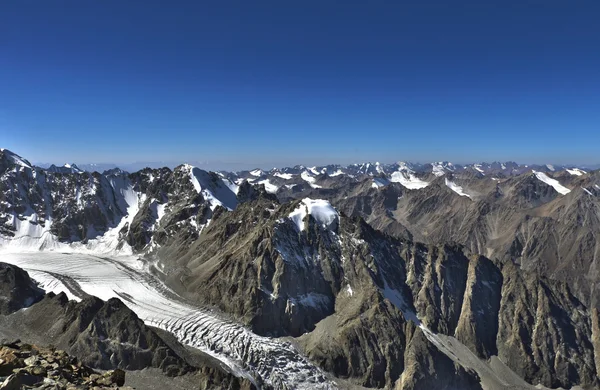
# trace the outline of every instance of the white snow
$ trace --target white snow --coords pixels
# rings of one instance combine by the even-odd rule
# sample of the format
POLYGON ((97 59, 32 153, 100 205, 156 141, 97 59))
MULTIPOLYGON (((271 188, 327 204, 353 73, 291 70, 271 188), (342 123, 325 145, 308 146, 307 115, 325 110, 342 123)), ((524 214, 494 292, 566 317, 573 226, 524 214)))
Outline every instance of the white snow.
POLYGON ((29 275, 37 284, 41 288, 46 291, 51 291, 57 294, 64 292, 67 296, 69 300, 81 301, 81 299, 75 295, 57 278, 50 273, 45 272, 36 270, 28 270, 29 275))
POLYGON ((316 176, 318 176, 320 174, 319 171, 318 171, 316 166, 312 167, 309 167, 308 170, 313 174, 316 176))
POLYGON ((222 181, 233 193, 237 195, 237 194, 239 190, 239 185, 236 184, 230 180, 224 177, 222 177, 222 181))
POLYGON ((28 210, 25 215, 17 215, 13 212, 6 224, 11 225, 14 229, 14 236, 10 236, 0 235, 0 247, 1 251, 12 250, 24 251, 33 250, 48 249, 53 248, 59 245, 57 238, 50 231, 52 224, 52 218, 48 217, 43 227, 41 223, 37 223, 38 219, 38 215, 32 210, 28 210))
POLYGON ((454 168, 452 163, 442 162, 434 162, 436 163, 432 163, 432 172, 435 176, 439 177, 445 175, 446 171, 454 171, 454 168))
POLYGON ((246 178, 248 179, 243 178, 239 178, 235 180, 236 190, 235 192, 237 193, 237 191, 239 188, 238 186, 242 184, 245 181, 252 183, 256 181, 256 179, 252 178, 246 178))
POLYGON ((162 203, 164 204, 158 203, 157 199, 152 199, 151 204, 150 202, 149 208, 152 212, 153 214, 156 218, 154 223, 150 228, 150 230, 156 230, 156 229, 160 224, 161 219, 162 219, 165 214, 166 203, 162 203))
POLYGON ((277 172, 272 175, 274 176, 279 177, 285 180, 289 180, 293 178, 294 175, 293 175, 289 173, 283 173, 277 172))
POLYGON ((269 179, 264 179, 266 180, 258 181, 257 184, 262 184, 265 186, 265 190, 269 193, 276 193, 278 190, 280 188, 270 182, 269 179))
POLYGON ((263 175, 264 175, 264 171, 263 171, 260 169, 256 169, 254 170, 249 172, 250 174, 254 176, 259 177, 263 175))
POLYGON ((554 166, 550 164, 546 164, 546 167, 551 171, 555 171, 555 170, 554 166))
POLYGON ((373 178, 372 187, 377 189, 378 188, 386 186, 390 183, 389 182, 388 180, 384 178, 376 177, 377 178, 373 178))
POLYGON ((593 196, 593 193, 587 189, 583 187, 581 187, 585 192, 592 196, 593 196))
POLYGON ((434 164, 432 169, 432 173, 436 176, 441 176, 445 175, 445 172, 442 166, 440 165, 434 164))
POLYGON ((568 194, 571 190, 565 187, 558 182, 558 180, 548 177, 545 173, 541 172, 533 171, 533 172, 538 179, 543 182, 551 186, 558 192, 563 195, 564 195, 568 194))
POLYGON ((474 169, 475 169, 481 173, 485 175, 484 171, 481 167, 481 164, 476 164, 474 165, 474 169))
POLYGON ((346 291, 349 297, 353 296, 353 291, 352 287, 348 284, 346 287, 346 291))
MULTIPOLYGON (((119 298, 147 324, 171 332, 182 343, 199 349, 217 359, 228 367, 235 375, 247 378, 256 383, 262 381, 274 388, 282 388, 281 384, 297 389, 335 389, 335 384, 328 380, 322 371, 301 355, 291 343, 277 339, 258 336, 245 327, 221 316, 213 310, 187 304, 148 272, 146 264, 134 257, 123 256, 115 258, 84 255, 67 255, 59 253, 29 253, 7 254, 2 256, 2 261, 19 266, 27 271, 45 289, 56 293, 68 290, 69 286, 77 286, 86 293, 104 300, 119 298)), ((320 297, 309 294, 298 298, 301 304, 322 304, 320 297)), ((72 297, 79 293, 73 288, 68 294, 72 297)))
POLYGON ((409 189, 421 189, 427 187, 430 183, 422 180, 415 176, 414 172, 406 168, 392 173, 390 181, 399 183, 403 186, 409 189))
POLYGON ((235 209, 237 206, 237 201, 236 192, 232 190, 231 186, 226 184, 222 178, 218 178, 213 177, 207 172, 195 167, 186 164, 183 169, 187 169, 189 171, 190 179, 197 192, 202 194, 209 204, 212 211, 219 205, 231 210, 235 209))
POLYGON ((572 175, 576 176, 580 176, 586 174, 586 172, 582 170, 577 168, 572 168, 574 169, 566 169, 567 172, 572 175))
POLYGON ((4 153, 12 162, 23 167, 32 169, 32 167, 26 160, 16 154, 12 152, 7 149, 2 148, 0 151, 4 153))
POLYGON ((296 209, 287 216, 294 222, 300 232, 304 230, 304 219, 307 214, 312 216, 319 224, 325 228, 331 229, 335 229, 339 220, 339 214, 335 209, 328 201, 320 199, 315 200, 308 198, 304 198, 296 209))
POLYGON ((305 181, 313 188, 322 188, 322 186, 315 184, 316 180, 313 176, 310 175, 307 171, 303 171, 301 174, 301 178, 305 181))
POLYGON ((471 199, 472 199, 472 196, 464 191, 463 187, 445 178, 445 185, 453 191, 460 195, 461 196, 465 196, 471 199))
POLYGON ((342 175, 345 173, 341 170, 339 169, 334 172, 328 175, 331 177, 340 176, 338 175, 342 175))

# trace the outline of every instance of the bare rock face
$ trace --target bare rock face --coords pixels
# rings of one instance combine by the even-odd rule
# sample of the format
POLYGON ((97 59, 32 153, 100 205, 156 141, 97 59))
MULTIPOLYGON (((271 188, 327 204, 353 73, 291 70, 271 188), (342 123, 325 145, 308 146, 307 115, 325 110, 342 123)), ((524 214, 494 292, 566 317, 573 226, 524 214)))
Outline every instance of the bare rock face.
POLYGON ((425 245, 393 238, 374 229, 359 218, 348 218, 339 213, 339 223, 326 227, 312 215, 306 215, 300 228, 287 217, 298 207, 299 201, 281 205, 265 200, 245 203, 233 212, 217 214, 188 253, 179 259, 178 267, 186 271, 171 276, 184 282, 179 288, 199 301, 216 305, 246 322, 258 333, 296 336, 305 353, 326 370, 359 385, 373 387, 425 388, 432 385, 425 378, 430 375, 448 384, 448 388, 479 388, 478 374, 454 361, 422 333, 419 323, 435 334, 451 336, 481 360, 497 357, 527 382, 552 387, 597 386, 592 311, 574 296, 567 284, 539 277, 535 272, 522 270, 518 265, 496 261, 471 253, 460 245, 425 245))
POLYGON ((42 299, 44 295, 44 291, 39 288, 29 277, 27 272, 15 266, 0 262, 0 315, 4 315, 12 313, 23 308, 25 308, 42 299))
POLYGON ((549 387, 569 387, 575 384, 598 385, 592 329, 594 313, 584 306, 570 291, 566 284, 558 282, 536 278, 531 274, 524 273, 515 266, 508 265, 503 269, 504 281, 498 321, 499 327, 497 339, 498 355, 510 367, 530 383, 541 383, 549 387))
MULTIPOLYGON (((47 236, 61 243, 87 243, 118 227, 118 248, 130 246, 134 252, 157 256, 164 281, 183 296, 220 309, 264 336, 293 336, 308 356, 330 372, 357 385, 404 389, 477 389, 482 378, 452 354, 434 335, 444 336, 484 363, 497 359, 529 383, 555 387, 599 388, 600 352, 599 286, 600 172, 573 177, 548 172, 572 191, 562 194, 527 169, 515 165, 485 168, 499 177, 488 177, 476 167, 459 167, 444 163, 420 168, 394 167, 428 185, 416 190, 389 181, 382 165, 355 166, 339 175, 337 165, 321 170, 298 167, 274 175, 261 171, 244 175, 250 180, 269 178, 280 187, 280 202, 261 185, 252 185, 235 174, 208 173, 184 164, 176 169, 144 170, 131 174, 115 171, 102 174, 60 169, 43 170, 7 151, 0 151, 0 244, 33 240, 43 250, 47 236), (306 196, 330 200, 326 210, 302 210, 306 196)), ((0 264, 0 314, 9 314, 31 329, 50 334, 52 342, 86 359, 86 363, 99 367, 139 368, 153 365, 174 376, 191 370, 179 353, 119 302, 88 298, 79 303, 68 302, 64 296, 43 296, 25 274, 0 264)), ((200 367, 207 372, 206 386, 249 386, 212 367, 200 367)))
POLYGON ((69 351, 82 359, 83 363, 100 369, 118 368, 132 370, 153 367, 159 368, 169 375, 177 375, 188 372, 192 369, 173 351, 168 347, 156 333, 149 328, 117 298, 105 302, 95 297, 86 298, 80 302, 69 301, 64 294, 55 295, 51 293, 18 317, 23 325, 39 334, 43 334, 47 342, 69 351))
POLYGON ((481 256, 477 256, 471 259, 467 273, 467 280, 460 317, 454 333, 455 337, 479 356, 486 359, 498 354, 496 343, 498 331, 498 323, 497 319, 499 315, 503 278, 501 271, 491 260, 481 256))
MULTIPOLYGON (((561 194, 548 184, 538 179, 531 169, 541 170, 541 167, 528 167, 505 175, 487 176, 464 171, 447 172, 441 177, 428 177, 429 186, 419 189, 409 189, 395 183, 379 188, 371 188, 373 178, 358 177, 353 183, 341 184, 333 190, 322 191, 318 193, 349 216, 360 216, 377 229, 399 238, 409 239, 435 245, 448 242, 460 243, 471 252, 502 262, 514 262, 543 276, 569 283, 574 294, 587 305, 598 306, 600 273, 596 260, 600 255, 600 247, 596 244, 600 227, 600 170, 579 176, 547 172, 548 177, 557 180, 570 189, 570 193, 561 194), (446 177, 463 187, 470 197, 460 196, 445 184, 446 177)), ((295 199, 307 196, 306 191, 292 195, 295 199)))
POLYGON ((481 390, 482 388, 478 377, 476 373, 467 371, 438 350, 435 346, 431 344, 420 329, 416 328, 410 340, 407 345, 407 350, 405 354, 405 371, 394 387, 397 390, 425 390, 430 389, 451 390, 466 389, 481 390))

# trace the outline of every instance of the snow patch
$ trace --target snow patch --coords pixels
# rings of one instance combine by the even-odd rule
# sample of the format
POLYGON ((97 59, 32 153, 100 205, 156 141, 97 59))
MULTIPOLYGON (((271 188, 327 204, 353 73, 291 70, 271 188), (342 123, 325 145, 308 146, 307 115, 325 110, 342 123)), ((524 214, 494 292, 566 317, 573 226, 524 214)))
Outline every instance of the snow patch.
POLYGON ((563 195, 565 195, 571 192, 571 190, 566 187, 565 187, 558 182, 558 180, 548 177, 545 173, 541 172, 533 171, 533 172, 538 179, 543 182, 551 186, 559 193, 563 195))
POLYGON ((264 179, 266 180, 258 181, 257 184, 262 184, 265 186, 265 190, 269 193, 276 193, 278 190, 280 188, 270 182, 269 179, 264 179))
POLYGON ((432 172, 435 176, 439 177, 445 175, 446 171, 454 171, 454 167, 452 163, 446 162, 434 162, 436 163, 432 163, 432 172))
POLYGON ((567 172, 572 175, 576 176, 580 176, 586 174, 586 172, 582 170, 577 168, 572 168, 574 169, 566 169, 567 172))
POLYGON ((336 228, 339 221, 339 214, 335 209, 328 201, 320 199, 313 200, 309 198, 304 198, 297 208, 288 215, 288 218, 292 220, 300 232, 304 230, 304 219, 307 215, 311 215, 316 220, 318 224, 325 228, 333 230, 336 228))
POLYGON ((445 178, 445 185, 453 191, 460 195, 461 196, 465 196, 471 199, 472 199, 472 196, 464 191, 463 187, 445 178))
POLYGON ((223 206, 230 210, 237 208, 237 202, 236 191, 233 191, 231 187, 226 184, 223 179, 217 176, 211 176, 209 173, 198 168, 187 165, 183 167, 189 171, 190 178, 193 185, 197 192, 202 194, 209 204, 212 211, 218 206, 223 206))
POLYGON ((307 171, 303 171, 301 174, 301 178, 305 181, 313 188, 322 188, 322 186, 315 184, 316 180, 313 176, 310 175, 307 171))
POLYGON ((8 150, 9 149, 4 149, 0 149, 0 152, 3 152, 14 164, 19 165, 26 168, 32 169, 31 165, 28 161, 14 153, 8 150))
POLYGON ((285 180, 289 180, 293 178, 294 175, 289 173, 283 173, 277 172, 272 175, 281 178, 285 180))
POLYGON ((373 178, 372 187, 373 188, 380 188, 389 185, 390 182, 386 179, 385 178, 375 177, 377 178, 373 178))
POLYGON ((318 172, 316 165, 315 167, 309 167, 308 169, 310 172, 316 176, 320 174, 319 170, 318 172))
POLYGON ((392 173, 390 181, 399 183, 403 186, 408 189, 421 189, 427 187, 430 183, 422 180, 415 176, 413 172, 407 169, 402 169, 392 173))
POLYGON ((348 296, 352 297, 353 295, 353 291, 352 287, 348 284, 346 287, 346 291, 348 296))

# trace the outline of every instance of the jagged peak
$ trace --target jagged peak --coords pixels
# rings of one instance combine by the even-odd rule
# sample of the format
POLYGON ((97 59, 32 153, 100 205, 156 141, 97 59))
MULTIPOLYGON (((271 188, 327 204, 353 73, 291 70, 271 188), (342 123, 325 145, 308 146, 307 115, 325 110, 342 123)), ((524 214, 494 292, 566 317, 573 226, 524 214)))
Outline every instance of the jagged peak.
POLYGON ((4 148, 0 148, 0 153, 8 159, 12 164, 19 165, 26 168, 32 169, 33 165, 27 160, 19 155, 9 150, 4 148))

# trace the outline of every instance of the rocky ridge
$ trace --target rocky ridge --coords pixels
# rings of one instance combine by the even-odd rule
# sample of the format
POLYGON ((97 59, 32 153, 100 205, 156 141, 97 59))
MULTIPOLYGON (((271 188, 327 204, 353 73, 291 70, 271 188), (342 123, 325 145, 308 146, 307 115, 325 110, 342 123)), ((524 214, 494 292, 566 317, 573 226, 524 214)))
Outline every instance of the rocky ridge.
POLYGON ((462 345, 469 358, 481 363, 496 357, 529 384, 541 383, 549 387, 581 385, 590 388, 598 385, 593 342, 596 336, 592 329, 594 311, 576 298, 566 283, 539 277, 535 272, 524 271, 514 264, 495 261, 473 254, 460 245, 424 245, 382 234, 360 219, 337 214, 335 224, 323 225, 322 217, 307 213, 300 230, 291 216, 303 202, 279 204, 271 199, 259 199, 240 205, 234 212, 217 214, 196 243, 170 269, 166 261, 162 268, 167 278, 183 294, 237 316, 259 334, 301 336, 298 340, 306 353, 326 370, 363 386, 411 389, 424 385, 427 372, 435 372, 439 380, 454 380, 454 388, 479 388, 481 375, 492 375, 494 381, 502 383, 501 375, 482 372, 481 365, 463 364, 455 359, 453 343, 462 345))
POLYGON ((513 165, 460 167, 447 163, 432 164, 426 168, 403 163, 389 168, 379 163, 352 167, 293 168, 268 172, 257 170, 239 174, 208 173, 186 165, 174 169, 146 170, 131 174, 118 171, 101 174, 45 172, 3 151, 0 202, 3 245, 31 239, 42 247, 99 248, 144 254, 156 262, 155 272, 180 294, 206 305, 216 306, 264 336, 293 336, 308 356, 327 370, 360 386, 412 389, 432 385, 428 376, 448 384, 448 388, 478 388, 483 380, 502 386, 517 386, 504 377, 521 378, 521 388, 538 383, 551 387, 598 387, 597 285, 600 278, 596 267, 600 185, 598 173, 559 167, 518 167, 513 165), (312 214, 306 203, 329 201, 336 214, 324 222, 322 210, 312 214), (75 195, 60 200, 52 191, 75 195))

